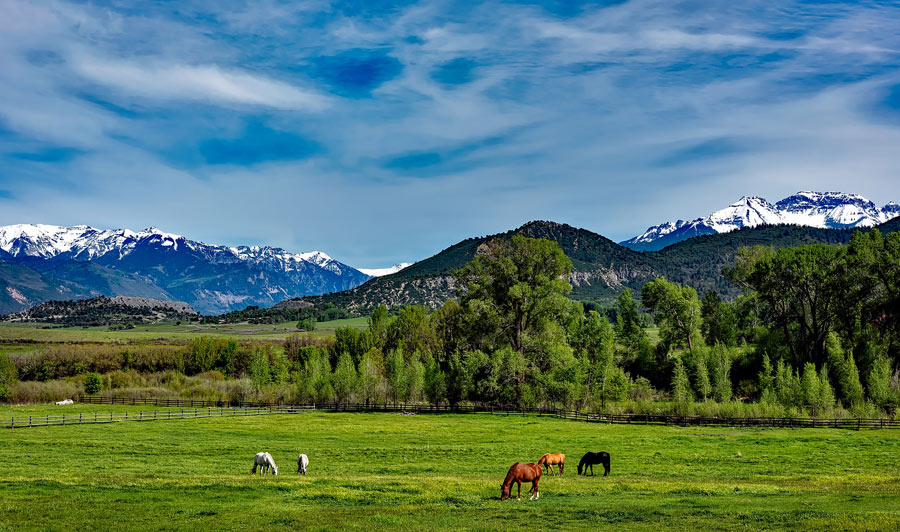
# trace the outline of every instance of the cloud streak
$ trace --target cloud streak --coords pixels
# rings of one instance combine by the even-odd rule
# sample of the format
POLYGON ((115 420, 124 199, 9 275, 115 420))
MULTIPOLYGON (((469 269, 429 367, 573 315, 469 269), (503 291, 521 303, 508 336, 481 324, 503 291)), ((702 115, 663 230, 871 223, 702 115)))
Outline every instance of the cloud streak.
POLYGON ((104 59, 88 56, 76 56, 71 62, 74 71, 87 80, 133 95, 158 100, 179 100, 207 102, 211 104, 257 106, 285 110, 320 111, 327 107, 328 99, 321 95, 271 78, 233 69, 224 69, 214 65, 165 64, 157 62, 142 62, 104 59))
POLYGON ((748 1, 740 3, 640 0, 613 3, 467 2, 346 3, 333 10, 324 2, 268 2, 248 7, 231 1, 183 0, 176 11, 164 3, 121 4, 8 0, 0 5, 0 187, 0 224, 30 222, 140 227, 154 225, 212 242, 273 244, 297 251, 320 249, 351 264, 374 267, 422 258, 464 237, 509 229, 536 217, 583 226, 615 239, 625 239, 660 221, 702 215, 748 194, 778 198, 802 189, 841 189, 862 194, 879 203, 897 199, 900 66, 900 5, 748 1))

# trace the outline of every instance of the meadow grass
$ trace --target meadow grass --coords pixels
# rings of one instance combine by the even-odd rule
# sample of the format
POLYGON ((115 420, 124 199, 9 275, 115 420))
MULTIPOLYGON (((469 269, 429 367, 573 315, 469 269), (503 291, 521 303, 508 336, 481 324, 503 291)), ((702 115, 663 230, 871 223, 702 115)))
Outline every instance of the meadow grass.
MULTIPOLYGON (((0 344, 0 351, 15 355, 17 351, 34 350, 27 342, 94 342, 149 341, 163 338, 171 340, 187 340, 199 336, 226 337, 240 339, 271 340, 282 340, 292 334, 301 333, 296 327, 297 321, 272 324, 210 324, 163 322, 155 324, 139 325, 133 329, 110 331, 108 327, 67 327, 44 329, 42 324, 26 323, 0 323, 0 337, 7 345, 0 344)), ((367 318, 349 318, 318 323, 313 334, 323 336, 333 335, 335 329, 342 327, 367 328, 367 318)))
POLYGON ((0 441, 0 530, 491 530, 513 528, 537 530, 590 529, 633 530, 900 530, 900 431, 868 431, 658 427, 592 424, 548 418, 494 415, 314 414, 306 414, 1 430, 0 441), (563 477, 542 477, 540 501, 499 501, 499 485, 514 461, 535 461, 543 452, 566 452, 568 464, 563 477), (612 456, 612 476, 576 477, 575 470, 582 452, 608 450, 612 456), (255 451, 269 450, 280 467, 278 477, 249 475, 255 451), (296 456, 303 451, 311 460, 308 476, 296 476, 296 456))

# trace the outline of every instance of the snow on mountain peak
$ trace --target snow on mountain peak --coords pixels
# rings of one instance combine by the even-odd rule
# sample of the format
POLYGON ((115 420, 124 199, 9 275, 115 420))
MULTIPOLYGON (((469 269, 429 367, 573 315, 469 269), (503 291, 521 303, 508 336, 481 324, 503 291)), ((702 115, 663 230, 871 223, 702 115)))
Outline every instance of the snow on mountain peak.
POLYGON ((765 224, 773 225, 786 224, 825 228, 866 227, 877 225, 900 215, 900 206, 893 202, 880 209, 872 202, 860 195, 837 192, 800 191, 774 204, 760 197, 745 196, 727 207, 690 222, 669 222, 648 228, 644 233, 621 243, 635 249, 656 250, 676 242, 698 235, 728 232, 743 227, 753 227, 765 224))
POLYGON ((413 264, 406 262, 392 265, 391 267, 385 268, 358 268, 359 271, 372 277, 378 277, 388 275, 399 272, 401 270, 413 264))
POLYGON ((222 257, 226 260, 245 261, 283 271, 291 271, 303 268, 303 264, 311 264, 339 275, 343 274, 343 265, 321 251, 293 254, 279 248, 252 246, 227 247, 209 245, 187 239, 181 235, 166 232, 152 226, 138 232, 127 229, 101 230, 85 225, 68 227, 40 224, 20 224, 0 227, 0 249, 14 256, 24 255, 45 258, 50 258, 62 255, 82 260, 91 260, 116 251, 119 260, 129 254, 140 244, 155 245, 177 251, 184 247, 210 257, 222 257))

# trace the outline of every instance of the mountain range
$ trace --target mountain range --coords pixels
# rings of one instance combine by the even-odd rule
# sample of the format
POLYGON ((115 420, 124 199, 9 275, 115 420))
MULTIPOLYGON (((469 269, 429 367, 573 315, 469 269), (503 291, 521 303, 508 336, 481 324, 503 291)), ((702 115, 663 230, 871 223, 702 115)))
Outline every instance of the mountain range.
POLYGON ((19 225, 0 227, 0 314, 16 312, 48 300, 72 300, 108 296, 127 296, 185 302, 203 314, 219 314, 253 305, 261 307, 338 306, 360 315, 379 305, 424 304, 435 308, 455 294, 451 272, 472 259, 487 242, 517 235, 546 238, 557 242, 573 263, 572 298, 609 305, 626 286, 636 290, 658 275, 693 287, 701 293, 710 290, 731 298, 741 291, 722 276, 722 267, 731 263, 739 247, 760 244, 778 247, 815 243, 844 244, 854 231, 876 226, 886 232, 900 229, 900 206, 892 203, 880 209, 860 196, 849 194, 800 192, 773 205, 761 198, 746 197, 728 208, 696 220, 659 226, 621 245, 594 232, 548 221, 534 221, 504 233, 466 239, 414 264, 401 263, 390 268, 357 270, 318 251, 296 254, 274 247, 209 245, 153 228, 138 232, 127 230, 100 230, 85 226, 19 225))
MULTIPOLYGON (((742 228, 725 233, 710 234, 682 241, 655 252, 640 252, 627 248, 591 231, 549 221, 533 221, 513 230, 503 233, 467 239, 445 249, 394 274, 371 279, 358 287, 342 292, 299 298, 279 303, 276 308, 298 308, 311 305, 322 308, 332 304, 347 309, 351 314, 364 315, 382 303, 390 308, 410 304, 422 304, 435 308, 456 295, 451 271, 466 265, 489 241, 508 239, 515 235, 553 240, 573 262, 573 270, 568 280, 574 286, 570 298, 610 305, 624 288, 630 288, 637 294, 646 282, 660 276, 692 287, 701 294, 712 290, 730 299, 741 293, 741 289, 723 276, 722 268, 731 264, 739 248, 756 245, 783 247, 820 243, 836 245, 848 243, 853 233, 867 228, 821 228, 791 225, 763 225, 742 228)), ((876 226, 883 232, 900 231, 900 217, 876 226)))
POLYGON ((202 313, 218 313, 244 308, 249 305, 270 306, 282 300, 299 296, 351 289, 367 280, 369 276, 318 251, 296 254, 278 248, 253 246, 230 247, 205 244, 153 228, 137 232, 126 229, 102 230, 86 226, 63 227, 48 225, 12 225, 0 227, 0 313, 15 312, 47 300, 81 299, 103 295, 112 296, 122 295, 184 301, 202 313))
POLYGON ((820 192, 802 191, 772 204, 760 197, 744 197, 725 208, 714 212, 707 216, 687 221, 681 220, 667 222, 650 227, 642 234, 621 242, 623 246, 642 251, 657 251, 677 242, 702 235, 724 233, 744 227, 755 227, 761 225, 792 225, 834 229, 841 228, 873 227, 900 215, 900 205, 892 202, 880 208, 860 195, 835 192, 820 192))

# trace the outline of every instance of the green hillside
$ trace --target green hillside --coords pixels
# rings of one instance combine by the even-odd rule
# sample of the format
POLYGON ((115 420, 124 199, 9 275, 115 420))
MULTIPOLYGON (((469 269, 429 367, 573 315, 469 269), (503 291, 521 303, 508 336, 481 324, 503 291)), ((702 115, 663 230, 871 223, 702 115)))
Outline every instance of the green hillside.
MULTIPOLYGON (((746 246, 761 245, 785 247, 815 243, 846 244, 857 229, 824 229, 796 226, 763 226, 741 229, 730 233, 702 236, 680 242, 656 252, 640 252, 629 249, 593 232, 554 222, 532 221, 514 230, 498 234, 464 240, 395 274, 373 279, 354 289, 315 297, 301 298, 319 307, 330 303, 356 314, 364 314, 381 304, 393 307, 409 304, 426 304, 434 308, 455 295, 450 272, 463 266, 475 256, 480 245, 492 239, 507 239, 515 235, 549 239, 557 242, 573 263, 574 269, 570 281, 573 285, 572 299, 610 304, 624 288, 638 289, 646 282, 660 276, 691 286, 702 293, 711 289, 728 298, 736 296, 741 290, 722 275, 722 268, 731 264, 738 249, 746 246)), ((878 227, 885 233, 900 230, 900 219, 895 219, 878 227)), ((291 306, 290 301, 278 306, 291 306)))

